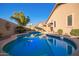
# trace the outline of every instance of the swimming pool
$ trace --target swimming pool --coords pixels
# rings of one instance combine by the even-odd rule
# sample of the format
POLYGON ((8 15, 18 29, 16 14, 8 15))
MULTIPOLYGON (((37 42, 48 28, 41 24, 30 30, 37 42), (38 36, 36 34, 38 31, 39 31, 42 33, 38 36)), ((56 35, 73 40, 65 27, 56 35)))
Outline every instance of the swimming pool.
POLYGON ((71 41, 67 38, 62 38, 58 36, 53 36, 52 34, 52 36, 47 34, 46 37, 42 36, 43 35, 39 32, 31 32, 27 34, 18 35, 16 39, 15 40, 10 42, 3 47, 3 50, 7 53, 12 56, 66 56, 70 55, 76 50, 76 46, 74 42, 71 41))

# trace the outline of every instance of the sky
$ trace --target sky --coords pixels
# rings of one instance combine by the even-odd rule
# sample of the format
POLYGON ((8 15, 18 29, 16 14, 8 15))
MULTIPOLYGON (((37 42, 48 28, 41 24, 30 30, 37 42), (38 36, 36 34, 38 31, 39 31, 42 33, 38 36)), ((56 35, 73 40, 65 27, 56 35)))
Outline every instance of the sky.
POLYGON ((16 23, 16 21, 11 19, 10 16, 13 15, 14 12, 21 12, 21 11, 26 15, 24 16, 29 16, 30 18, 30 23, 35 24, 37 24, 43 21, 46 21, 48 19, 48 15, 49 16, 51 12, 54 7, 55 4, 53 3, 0 3, 0 18, 2 18, 11 22, 16 23))

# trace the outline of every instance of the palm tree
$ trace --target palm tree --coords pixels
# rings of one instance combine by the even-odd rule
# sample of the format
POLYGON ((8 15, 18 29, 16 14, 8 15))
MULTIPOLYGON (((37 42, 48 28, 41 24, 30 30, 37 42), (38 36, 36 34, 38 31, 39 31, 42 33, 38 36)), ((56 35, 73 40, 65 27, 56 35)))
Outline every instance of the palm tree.
POLYGON ((25 17, 23 12, 19 12, 21 13, 14 13, 14 15, 10 17, 13 19, 15 19, 20 26, 24 26, 28 24, 30 21, 30 19, 28 15, 27 18, 25 17))

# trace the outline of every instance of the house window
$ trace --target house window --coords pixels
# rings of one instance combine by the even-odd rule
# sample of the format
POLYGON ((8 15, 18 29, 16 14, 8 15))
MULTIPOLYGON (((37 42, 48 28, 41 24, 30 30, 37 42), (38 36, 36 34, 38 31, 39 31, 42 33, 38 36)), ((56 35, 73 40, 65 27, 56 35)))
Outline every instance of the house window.
POLYGON ((54 27, 56 27, 56 21, 54 21, 54 27))
POLYGON ((69 15, 67 19, 67 24, 68 26, 72 26, 72 15, 69 15))

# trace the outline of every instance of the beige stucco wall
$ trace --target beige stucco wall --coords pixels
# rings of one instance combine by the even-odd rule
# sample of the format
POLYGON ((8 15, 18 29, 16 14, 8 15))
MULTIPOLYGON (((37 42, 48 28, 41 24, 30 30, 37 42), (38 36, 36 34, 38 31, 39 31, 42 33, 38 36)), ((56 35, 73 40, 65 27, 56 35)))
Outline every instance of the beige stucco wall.
POLYGON ((18 26, 13 23, 11 23, 2 19, 0 19, 0 34, 1 32, 3 36, 7 36, 11 35, 15 33, 15 27, 18 26), (10 28, 9 29, 8 31, 6 28, 7 23, 9 23, 10 28))
POLYGON ((38 24, 37 27, 43 28, 46 32, 50 32, 50 29, 47 25, 47 23, 46 25, 45 22, 42 22, 38 24), (45 25, 47 26, 43 26, 45 25))
POLYGON ((69 3, 71 4, 63 4, 57 7, 49 19, 47 23, 47 24, 51 22, 56 21, 56 27, 54 27, 54 31, 57 32, 58 29, 63 29, 63 34, 67 33, 70 34, 71 29, 79 29, 79 4, 75 4, 69 3), (67 16, 70 16, 68 15, 72 15, 72 26, 67 26, 67 16))

